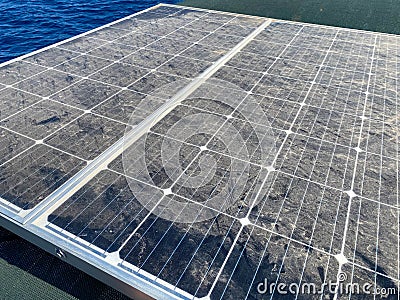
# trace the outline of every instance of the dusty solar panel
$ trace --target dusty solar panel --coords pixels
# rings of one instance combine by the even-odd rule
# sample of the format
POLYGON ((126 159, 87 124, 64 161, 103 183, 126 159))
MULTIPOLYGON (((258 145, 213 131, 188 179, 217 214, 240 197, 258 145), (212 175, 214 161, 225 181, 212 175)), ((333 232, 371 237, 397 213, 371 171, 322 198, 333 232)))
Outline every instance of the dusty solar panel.
POLYGON ((5 225, 14 224, 54 245, 56 254, 73 264, 85 265, 70 258, 75 256, 98 269, 81 268, 137 298, 130 286, 159 299, 368 299, 373 296, 398 300, 400 277, 398 147, 399 137, 397 103, 400 40, 398 36, 281 21, 165 5, 161 5, 3 65, 0 69, 1 220, 5 225))

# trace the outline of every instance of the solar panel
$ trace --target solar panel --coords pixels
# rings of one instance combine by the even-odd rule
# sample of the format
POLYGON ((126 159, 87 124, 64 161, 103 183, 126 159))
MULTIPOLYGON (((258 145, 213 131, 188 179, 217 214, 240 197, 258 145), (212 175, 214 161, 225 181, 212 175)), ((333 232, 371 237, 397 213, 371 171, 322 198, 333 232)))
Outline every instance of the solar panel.
POLYGON ((400 297, 399 196, 397 84, 399 37, 391 35, 276 20, 167 5, 160 5, 4 64, 0 65, 0 142, 1 146, 0 223, 53 253, 133 297, 149 296, 161 299, 336 299, 369 297, 368 292, 394 299, 400 297))

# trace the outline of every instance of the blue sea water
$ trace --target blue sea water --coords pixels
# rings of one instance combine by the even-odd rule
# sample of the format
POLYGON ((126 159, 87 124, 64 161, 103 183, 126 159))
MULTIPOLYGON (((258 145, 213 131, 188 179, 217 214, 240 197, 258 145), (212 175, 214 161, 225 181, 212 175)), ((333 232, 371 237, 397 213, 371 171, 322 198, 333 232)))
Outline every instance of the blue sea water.
MULTIPOLYGON (((0 0, 0 63, 76 35, 116 20, 136 12, 158 4, 161 1, 151 0, 85 0, 0 0)), ((163 0, 162 3, 176 3, 180 0, 163 0)))

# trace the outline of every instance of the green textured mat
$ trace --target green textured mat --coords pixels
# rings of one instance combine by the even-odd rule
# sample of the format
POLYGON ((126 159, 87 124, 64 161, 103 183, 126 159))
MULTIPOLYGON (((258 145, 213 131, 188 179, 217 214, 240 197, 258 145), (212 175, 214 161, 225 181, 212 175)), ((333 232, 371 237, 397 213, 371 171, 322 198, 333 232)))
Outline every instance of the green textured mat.
POLYGON ((0 227, 0 299, 30 300, 39 299, 102 299, 125 300, 129 298, 73 267, 33 245, 12 234, 0 227))
POLYGON ((24 271, 15 266, 9 264, 4 260, 0 259, 0 278, 1 276, 0 287, 1 293, 0 295, 1 299, 47 299, 78 299, 65 292, 24 271))

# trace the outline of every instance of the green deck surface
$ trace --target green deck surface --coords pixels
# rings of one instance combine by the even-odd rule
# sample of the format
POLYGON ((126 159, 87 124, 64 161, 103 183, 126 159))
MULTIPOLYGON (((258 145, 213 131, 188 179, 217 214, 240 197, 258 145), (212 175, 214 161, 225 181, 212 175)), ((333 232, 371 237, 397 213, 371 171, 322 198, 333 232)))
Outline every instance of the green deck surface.
POLYGON ((382 32, 400 34, 400 1, 390 0, 375 0, 371 1, 359 0, 337 0, 333 1, 323 0, 248 0, 244 1, 220 0, 185 0, 182 4, 190 6, 261 16, 312 23, 359 29, 382 32))
POLYGON ((12 234, 0 227, 0 300, 8 300, 63 299, 67 300, 74 299, 98 299, 127 300, 128 298, 75 268, 22 239, 17 236, 12 234))
POLYGON ((34 299, 78 299, 71 295, 40 279, 32 275, 26 271, 8 263, 8 262, 0 258, 0 278, 1 276, 0 288, 1 292, 0 299, 18 299, 22 300, 27 299, 27 300, 34 299))

